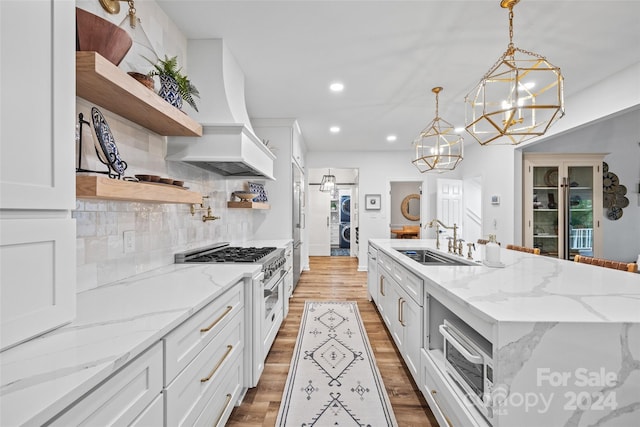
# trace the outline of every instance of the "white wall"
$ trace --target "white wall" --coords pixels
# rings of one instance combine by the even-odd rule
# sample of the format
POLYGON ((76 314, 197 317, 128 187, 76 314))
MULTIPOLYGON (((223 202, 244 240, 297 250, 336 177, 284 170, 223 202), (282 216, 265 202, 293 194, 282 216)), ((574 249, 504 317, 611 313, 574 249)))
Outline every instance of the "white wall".
POLYGON ((357 168, 359 172, 359 189, 358 193, 359 219, 359 239, 360 243, 358 252, 359 270, 366 270, 367 260, 367 240, 374 238, 389 238, 389 181, 409 181, 423 180, 423 192, 425 196, 422 201, 422 214, 430 218, 435 217, 435 179, 440 176, 455 177, 452 173, 440 175, 422 174, 411 163, 412 150, 408 147, 406 152, 320 152, 308 151, 306 159, 307 168, 325 168, 329 166, 339 168, 357 168), (366 194, 381 194, 381 211, 369 211, 364 209, 364 198, 366 194))

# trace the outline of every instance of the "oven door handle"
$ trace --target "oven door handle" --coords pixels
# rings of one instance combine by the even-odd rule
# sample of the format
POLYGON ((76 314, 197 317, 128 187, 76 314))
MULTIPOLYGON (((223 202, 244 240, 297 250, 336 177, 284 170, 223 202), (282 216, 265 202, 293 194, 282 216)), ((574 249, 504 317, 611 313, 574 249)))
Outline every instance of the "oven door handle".
POLYGON ((479 364, 483 363, 483 359, 481 355, 476 354, 472 354, 463 344, 450 333, 447 326, 442 324, 438 326, 440 332, 468 361, 475 364, 479 364))

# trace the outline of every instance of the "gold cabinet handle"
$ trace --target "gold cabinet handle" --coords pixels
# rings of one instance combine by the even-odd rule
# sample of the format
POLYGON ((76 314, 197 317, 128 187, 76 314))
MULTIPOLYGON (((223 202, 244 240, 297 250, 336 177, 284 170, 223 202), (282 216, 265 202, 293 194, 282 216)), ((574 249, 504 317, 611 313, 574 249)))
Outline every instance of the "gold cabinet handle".
POLYGON ((400 298, 399 301, 399 320, 400 324, 404 327, 406 326, 406 323, 404 321, 404 315, 403 308, 405 301, 403 298, 400 298))
POLYGON ((233 346, 231 345, 227 345, 227 350, 223 356, 214 367, 207 377, 201 379, 200 381, 202 382, 206 382, 210 380, 215 374, 221 365, 229 355, 233 348, 233 346))
POLYGON ((229 404, 231 402, 232 394, 228 393, 226 396, 226 399, 225 404, 222 411, 221 412, 213 425, 215 427, 217 427, 219 424, 222 418, 222 417, 226 411, 229 404))
POLYGON ((449 427, 453 427, 453 425, 450 420, 442 409, 438 401, 437 395, 437 391, 435 390, 431 390, 431 393, 433 397, 435 403, 438 409, 445 419, 446 422, 449 427))
POLYGON ((200 332, 204 333, 209 331, 227 315, 233 308, 232 306, 227 306, 224 312, 206 328, 202 328, 201 327, 200 332))
POLYGON ((381 275, 380 278, 380 287, 379 285, 380 293, 384 296, 386 296, 384 292, 384 276, 381 275))

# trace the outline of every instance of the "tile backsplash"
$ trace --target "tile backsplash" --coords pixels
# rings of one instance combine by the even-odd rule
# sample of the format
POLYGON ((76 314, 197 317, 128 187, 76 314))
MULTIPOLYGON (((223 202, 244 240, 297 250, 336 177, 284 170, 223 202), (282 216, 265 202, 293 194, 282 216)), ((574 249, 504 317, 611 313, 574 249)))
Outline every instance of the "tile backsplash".
MULTIPOLYGON (((246 180, 227 180, 218 175, 184 163, 164 161, 167 145, 166 138, 150 132, 138 125, 99 107, 111 129, 121 157, 128 165, 124 176, 132 176, 136 174, 153 174, 183 180, 189 189, 209 197, 205 201, 220 220, 202 222, 203 210, 192 216, 188 205, 78 199, 72 216, 76 219, 77 237, 77 292, 100 286, 172 263, 174 253, 220 241, 242 242, 252 239, 254 216, 260 216, 260 212, 242 209, 227 209, 226 205, 233 191, 246 188, 246 180), (124 253, 124 235, 125 231, 135 231, 135 252, 124 253)), ((94 149, 95 137, 92 126, 84 125, 82 134, 83 140, 82 167, 94 170, 105 170, 104 166, 98 160, 94 149)), ((85 120, 90 121, 92 104, 77 97, 76 106, 77 113, 83 113, 85 120)))

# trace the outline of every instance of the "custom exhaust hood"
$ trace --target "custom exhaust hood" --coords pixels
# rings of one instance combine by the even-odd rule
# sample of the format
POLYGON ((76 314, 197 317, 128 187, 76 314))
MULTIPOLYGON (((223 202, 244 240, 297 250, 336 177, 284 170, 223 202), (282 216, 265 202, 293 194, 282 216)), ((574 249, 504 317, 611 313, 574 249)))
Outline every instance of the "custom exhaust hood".
POLYGON ((251 125, 246 108, 244 92, 244 74, 222 39, 188 40, 188 73, 190 80, 199 88, 200 98, 198 102, 199 112, 193 112, 193 117, 203 125, 203 137, 168 137, 167 160, 185 162, 230 178, 259 177, 274 180, 273 167, 275 156, 255 134, 251 125))

